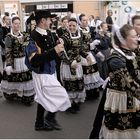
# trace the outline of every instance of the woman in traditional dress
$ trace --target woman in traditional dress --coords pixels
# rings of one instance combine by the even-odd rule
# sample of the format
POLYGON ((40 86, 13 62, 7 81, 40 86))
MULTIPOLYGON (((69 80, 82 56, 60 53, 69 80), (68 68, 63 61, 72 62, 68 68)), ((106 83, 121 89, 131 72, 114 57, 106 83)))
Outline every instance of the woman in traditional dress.
POLYGON ((100 76, 98 69, 98 66, 95 57, 94 58, 93 54, 96 54, 96 56, 101 58, 102 56, 98 54, 102 54, 95 47, 91 47, 94 46, 94 42, 93 42, 95 34, 94 35, 94 30, 90 27, 89 29, 87 17, 83 14, 82 13, 79 17, 81 23, 80 28, 81 32, 82 30, 83 38, 82 36, 83 44, 83 48, 82 48, 86 55, 87 54, 92 59, 92 63, 87 63, 87 60, 84 58, 82 58, 82 64, 84 77, 84 81, 86 93, 86 98, 87 100, 94 99, 98 97, 99 97, 100 90, 100 86, 103 84, 103 80, 100 76), (92 54, 91 50, 95 52, 92 54))
POLYGON ((68 26, 68 17, 66 16, 62 18, 61 21, 61 25, 56 31, 56 32, 60 38, 65 32, 69 31, 67 30, 68 26))
MULTIPOLYGON (((67 32, 60 37, 64 40, 64 43, 66 52, 62 60, 61 67, 60 69, 62 82, 68 93, 72 104, 71 108, 67 109, 72 113, 76 113, 80 108, 80 103, 84 102, 86 97, 84 89, 83 72, 81 62, 81 57, 82 51, 81 53, 82 43, 82 38, 81 33, 78 29, 78 27, 77 22, 75 18, 70 18, 68 24, 69 24, 68 28, 69 32, 67 32)), ((87 55, 84 56, 87 57, 87 55)))
POLYGON ((137 65, 135 57, 133 50, 137 48, 138 42, 138 38, 136 32, 132 26, 126 24, 118 30, 116 32, 114 36, 113 50, 110 52, 112 52, 111 57, 108 61, 109 75, 109 80, 107 86, 106 98, 104 108, 104 117, 102 127, 100 133, 100 137, 107 139, 111 138, 112 140, 113 138, 120 139, 136 139, 140 138, 140 86, 135 80, 136 77, 135 72, 136 68, 137 70, 137 65))
POLYGON ((17 99, 25 103, 26 104, 31 104, 34 100, 35 90, 34 92, 32 77, 31 72, 26 66, 24 63, 25 59, 25 48, 29 40, 28 41, 29 37, 28 34, 20 32, 20 18, 18 17, 13 17, 12 22, 12 27, 11 31, 7 36, 5 40, 6 54, 6 62, 4 71, 3 75, 3 79, 1 83, 1 88, 5 98, 8 100, 17 100, 17 99))
MULTIPOLYGON (((105 57, 105 61, 107 59, 110 54, 110 49, 112 48, 111 39, 111 33, 108 33, 108 27, 106 22, 102 22, 99 27, 99 31, 96 35, 95 37, 95 41, 97 41, 97 39, 99 43, 100 44, 96 45, 96 47, 105 57)), ((104 60, 103 62, 99 59, 97 59, 98 66, 99 68, 100 75, 105 81, 106 77, 106 67, 103 66, 106 66, 102 64, 104 64, 104 60)))

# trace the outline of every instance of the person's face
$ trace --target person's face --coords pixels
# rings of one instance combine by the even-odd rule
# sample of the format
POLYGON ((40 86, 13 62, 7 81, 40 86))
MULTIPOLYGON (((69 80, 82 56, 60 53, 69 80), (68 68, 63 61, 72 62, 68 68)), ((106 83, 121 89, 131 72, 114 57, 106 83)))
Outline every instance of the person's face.
POLYGON ((8 26, 12 25, 11 24, 11 20, 9 16, 5 16, 5 18, 4 23, 8 26))
POLYGON ((135 21, 134 19, 134 25, 133 25, 138 35, 140 35, 140 19, 136 19, 135 21))
POLYGON ((88 20, 86 16, 83 16, 81 20, 81 24, 83 27, 87 27, 88 25, 88 20))
POLYGON ((68 17, 71 17, 72 12, 71 14, 70 10, 67 14, 68 17))
POLYGON ((52 22, 56 21, 58 20, 54 17, 55 18, 51 18, 52 22))
POLYGON ((72 33, 75 33, 77 30, 77 23, 73 21, 70 21, 68 24, 69 31, 72 33))
POLYGON ((93 17, 92 19, 92 16, 89 16, 89 21, 92 21, 93 17))
POLYGON ((137 48, 138 44, 138 39, 136 31, 133 29, 134 30, 130 30, 129 34, 126 39, 126 46, 131 50, 133 50, 137 48))
POLYGON ((13 21, 12 26, 13 31, 16 32, 20 31, 20 21, 21 20, 17 19, 13 21))
POLYGON ((101 29, 103 33, 107 33, 108 29, 108 28, 107 24, 103 24, 103 27, 102 25, 101 29))
POLYGON ((63 19, 62 26, 63 27, 67 28, 68 26, 68 20, 66 18, 64 21, 63 19))
POLYGON ((32 20, 31 23, 31 31, 35 29, 36 25, 36 24, 35 20, 32 20))
POLYGON ((108 15, 111 16, 113 15, 113 12, 112 11, 108 11, 108 15))
POLYGON ((41 21, 44 29, 49 29, 50 27, 51 22, 52 24, 51 18, 42 18, 42 21, 41 21))

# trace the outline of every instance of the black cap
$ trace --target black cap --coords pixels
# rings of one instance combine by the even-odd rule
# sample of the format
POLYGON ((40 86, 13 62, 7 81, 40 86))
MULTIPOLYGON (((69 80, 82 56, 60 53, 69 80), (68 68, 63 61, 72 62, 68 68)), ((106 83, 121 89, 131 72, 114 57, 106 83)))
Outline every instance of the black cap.
POLYGON ((53 15, 49 12, 51 11, 45 10, 38 10, 34 12, 35 19, 36 21, 42 18, 52 18, 56 16, 56 15, 53 14, 53 15))

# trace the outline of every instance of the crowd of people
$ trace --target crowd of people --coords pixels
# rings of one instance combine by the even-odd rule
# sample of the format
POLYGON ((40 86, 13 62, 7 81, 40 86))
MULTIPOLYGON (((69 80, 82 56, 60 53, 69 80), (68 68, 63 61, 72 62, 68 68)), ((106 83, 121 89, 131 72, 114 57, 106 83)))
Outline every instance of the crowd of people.
POLYGON ((93 128, 89 137, 90 139, 99 138, 111 139, 116 138, 140 138, 140 76, 139 72, 140 68, 140 52, 139 47, 140 43, 139 39, 140 31, 140 15, 135 15, 132 19, 132 25, 126 24, 119 28, 114 26, 112 18, 112 11, 108 9, 106 21, 102 21, 98 16, 95 20, 93 14, 88 17, 84 14, 80 14, 77 19, 68 15, 60 19, 55 15, 46 10, 38 10, 31 13, 30 17, 26 20, 26 31, 22 32, 20 30, 20 18, 16 16, 11 19, 6 12, 2 20, 3 23, 0 28, 0 44, 1 48, 0 63, 1 93, 2 92, 5 100, 22 102, 27 105, 31 105, 35 100, 37 103, 37 111, 35 123, 35 130, 60 130, 62 129, 56 119, 56 115, 58 111, 66 111, 70 113, 75 114, 80 111, 82 103, 91 100, 93 101, 102 95, 95 118, 93 121, 93 128))

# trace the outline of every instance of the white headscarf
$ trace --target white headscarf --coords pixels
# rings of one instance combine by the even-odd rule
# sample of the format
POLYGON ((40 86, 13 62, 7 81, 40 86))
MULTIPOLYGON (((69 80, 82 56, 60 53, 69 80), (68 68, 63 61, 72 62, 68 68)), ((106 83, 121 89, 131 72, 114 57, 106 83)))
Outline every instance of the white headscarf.
POLYGON ((116 32, 116 34, 120 42, 124 45, 126 45, 126 41, 125 40, 122 36, 120 32, 120 30, 119 28, 116 32))

